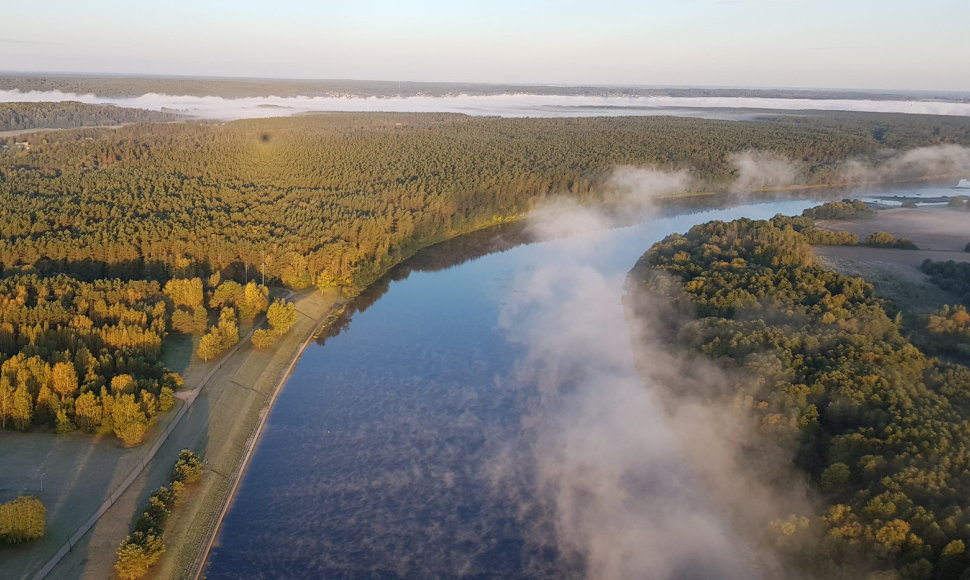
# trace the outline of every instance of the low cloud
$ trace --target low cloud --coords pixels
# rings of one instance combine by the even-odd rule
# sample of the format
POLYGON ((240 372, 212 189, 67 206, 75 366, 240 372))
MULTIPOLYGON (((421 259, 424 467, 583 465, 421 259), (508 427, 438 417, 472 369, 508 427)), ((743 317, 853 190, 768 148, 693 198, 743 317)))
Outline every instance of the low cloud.
POLYGON ((155 110, 174 109, 195 117, 227 120, 284 116, 310 112, 342 111, 349 112, 444 112, 511 117, 563 117, 653 115, 693 116, 721 118, 744 118, 743 114, 725 109, 854 111, 970 116, 970 103, 939 101, 908 101, 845 99, 806 99, 749 97, 594 96, 509 94, 476 96, 459 94, 439 97, 415 96, 362 97, 343 95, 281 97, 277 96, 230 98, 211 96, 202 97, 151 93, 133 97, 116 97, 48 91, 0 90, 0 102, 42 102, 73 101, 110 104, 155 110))
POLYGON ((863 186, 889 182, 911 181, 921 179, 960 176, 970 173, 970 148, 952 144, 946 144, 912 149, 904 152, 886 151, 881 158, 874 161, 851 161, 846 164, 842 174, 845 181, 851 184, 863 186))
POLYGON ((673 172, 629 166, 622 166, 614 169, 607 181, 608 188, 614 193, 615 200, 621 203, 628 211, 631 207, 639 210, 646 209, 652 206, 658 197, 682 192, 690 190, 693 184, 693 180, 689 172, 685 170, 673 172))
POLYGON ((785 157, 766 151, 749 150, 729 156, 728 161, 738 174, 731 187, 732 192, 747 192, 767 188, 791 186, 797 183, 800 175, 799 169, 795 163, 785 157))
MULTIPOLYGON (((552 540, 563 558, 578 558, 584 564, 587 577, 596 579, 657 578, 753 578, 781 573, 784 568, 763 542, 770 521, 805 508, 804 491, 796 482, 788 487, 792 494, 781 497, 758 476, 751 475, 750 449, 757 444, 766 474, 783 478, 788 449, 765 447, 744 416, 722 402, 689 395, 725 384, 728 379, 709 363, 675 357, 655 333, 653 323, 631 328, 630 323, 671 311, 669 304, 638 302, 639 317, 630 319, 622 297, 627 269, 602 266, 597 258, 607 254, 613 237, 597 235, 618 222, 603 212, 561 203, 534 213, 529 224, 537 239, 565 245, 538 268, 525 272, 514 284, 500 322, 509 340, 521 345, 526 353, 518 366, 515 382, 535 391, 528 395, 520 436, 495 456, 490 468, 496 490, 515 495, 525 514, 549 514, 552 540)), ((621 168, 612 180, 634 204, 629 211, 642 211, 645 201, 684 186, 685 174, 621 168)))

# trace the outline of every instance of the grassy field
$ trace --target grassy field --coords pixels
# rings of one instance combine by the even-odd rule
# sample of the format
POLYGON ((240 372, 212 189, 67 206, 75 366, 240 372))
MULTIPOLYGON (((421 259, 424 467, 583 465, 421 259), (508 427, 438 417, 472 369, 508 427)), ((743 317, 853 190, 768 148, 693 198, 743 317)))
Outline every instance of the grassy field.
POLYGON ((920 249, 912 250, 873 248, 862 246, 816 246, 815 251, 826 265, 844 274, 861 277, 872 283, 879 295, 889 299, 904 311, 916 315, 923 315, 938 308, 943 304, 957 302, 955 297, 933 285, 919 269, 924 260, 970 262, 970 253, 962 251, 970 239, 970 212, 939 208, 901 208, 878 211, 872 219, 848 221, 819 221, 818 225, 827 229, 851 231, 863 239, 873 232, 881 231, 912 240, 920 249))

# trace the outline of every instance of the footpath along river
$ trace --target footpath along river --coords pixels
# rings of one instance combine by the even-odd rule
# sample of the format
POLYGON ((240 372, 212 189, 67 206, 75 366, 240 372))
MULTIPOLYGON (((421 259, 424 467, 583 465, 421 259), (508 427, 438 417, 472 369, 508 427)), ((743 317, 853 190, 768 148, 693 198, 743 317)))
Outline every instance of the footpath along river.
MULTIPOLYGON (((210 556, 206 578, 429 578, 464 576, 482 578, 582 578, 596 552, 594 532, 582 531, 583 521, 596 518, 594 500, 589 510, 567 512, 556 491, 563 483, 551 478, 537 441, 562 431, 562 419, 541 394, 550 375, 569 373, 562 349, 548 346, 547 338, 561 334, 585 356, 601 347, 603 329, 569 323, 608 303, 605 312, 618 313, 625 274, 647 248, 667 235, 713 219, 768 218, 777 213, 798 214, 818 201, 797 200, 760 203, 649 219, 637 225, 533 243, 518 224, 481 232, 427 249, 363 293, 340 330, 309 345, 277 401, 210 556), (572 513, 582 513, 582 522, 565 519, 572 513)), ((612 377, 636 377, 630 358, 606 351, 603 372, 612 377)), ((629 331, 621 317, 602 315, 609 332, 629 344, 629 331)), ((712 573, 705 562, 686 562, 681 575, 712 573)), ((583 431, 569 434, 583 442, 583 431)), ((708 553, 719 558, 716 545, 708 553)))

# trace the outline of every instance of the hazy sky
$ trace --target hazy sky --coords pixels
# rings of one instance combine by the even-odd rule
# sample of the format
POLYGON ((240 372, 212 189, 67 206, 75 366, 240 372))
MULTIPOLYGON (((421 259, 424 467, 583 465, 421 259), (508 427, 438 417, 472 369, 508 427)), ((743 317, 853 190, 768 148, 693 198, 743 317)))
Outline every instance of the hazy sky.
POLYGON ((970 0, 643 0, 635 1, 441 0, 410 1, 376 0, 173 0, 152 3, 128 0, 35 0, 4 3, 5 26, 0 35, 0 70, 127 73, 530 83, 761 86, 970 90, 968 27, 970 20, 970 0))

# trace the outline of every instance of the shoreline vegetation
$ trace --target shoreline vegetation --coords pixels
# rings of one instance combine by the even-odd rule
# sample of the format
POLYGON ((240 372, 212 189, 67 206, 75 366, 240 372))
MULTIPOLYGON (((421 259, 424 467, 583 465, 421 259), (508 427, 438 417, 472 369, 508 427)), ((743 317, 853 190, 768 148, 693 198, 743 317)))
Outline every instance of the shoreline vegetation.
MULTIPOLYGON (((683 119, 500 119, 431 114, 339 114, 228 123, 138 124, 107 130, 68 130, 46 133, 25 148, 8 139, 0 150, 0 200, 7 209, 0 220, 2 277, 68 275, 83 279, 141 280, 153 284, 198 278, 247 281, 259 274, 271 285, 297 289, 297 323, 273 348, 260 351, 246 341, 216 362, 195 361, 185 370, 186 385, 206 385, 178 393, 178 408, 163 414, 142 448, 115 456, 109 491, 130 472, 122 493, 111 492, 111 504, 86 535, 52 531, 50 542, 69 540, 70 550, 54 576, 69 577, 111 568, 103 553, 113 554, 134 510, 161 481, 157 464, 185 447, 202 451, 214 476, 205 478, 190 504, 167 523, 174 547, 159 565, 166 577, 177 577, 204 556, 201 546, 210 544, 245 459, 255 443, 272 401, 311 337, 334 318, 341 299, 348 300, 422 248, 482 228, 519 219, 532 208, 558 194, 582 203, 604 202, 616 167, 649 167, 688 172, 709 184, 739 177, 730 152, 764 144, 778 155, 794 156, 819 181, 837 160, 878 152, 888 146, 970 143, 965 119, 901 119, 892 131, 880 127, 889 116, 822 116, 793 124, 775 120, 744 123, 683 119), (159 447, 158 459, 133 470, 145 448, 159 447), (170 435, 165 428, 177 418, 182 422, 170 435)), ((667 196, 661 205, 708 207, 714 194, 692 193, 667 196)), ((924 172, 884 174, 882 178, 902 181, 927 177, 924 172)), ((746 189, 782 193, 790 187, 762 182, 746 189)), ((825 185, 817 182, 795 188, 805 190, 825 185)))

